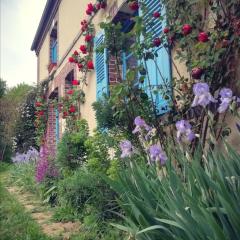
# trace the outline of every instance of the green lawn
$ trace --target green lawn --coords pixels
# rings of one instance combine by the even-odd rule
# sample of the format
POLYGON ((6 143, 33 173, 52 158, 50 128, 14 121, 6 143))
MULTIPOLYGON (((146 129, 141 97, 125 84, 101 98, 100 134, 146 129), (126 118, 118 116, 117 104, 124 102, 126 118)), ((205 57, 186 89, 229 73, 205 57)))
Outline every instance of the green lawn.
POLYGON ((4 173, 0 171, 1 176, 0 177, 0 239, 3 240, 50 240, 50 238, 43 234, 40 229, 36 222, 31 218, 29 214, 25 212, 23 207, 19 204, 13 196, 9 194, 7 190, 4 187, 1 180, 4 173))

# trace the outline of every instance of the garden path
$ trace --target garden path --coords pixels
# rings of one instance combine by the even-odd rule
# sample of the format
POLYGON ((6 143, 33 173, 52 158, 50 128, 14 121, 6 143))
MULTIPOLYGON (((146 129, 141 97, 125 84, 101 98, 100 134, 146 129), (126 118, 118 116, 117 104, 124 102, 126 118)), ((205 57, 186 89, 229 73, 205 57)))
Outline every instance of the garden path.
POLYGON ((13 195, 26 210, 37 223, 38 223, 42 230, 47 236, 63 240, 68 240, 70 239, 72 235, 77 234, 80 230, 80 223, 78 222, 54 222, 52 216, 53 218, 53 213, 44 206, 40 201, 36 199, 35 195, 28 192, 22 190, 20 187, 16 186, 10 186, 7 182, 6 177, 4 177, 3 180, 5 187, 11 195, 13 195))

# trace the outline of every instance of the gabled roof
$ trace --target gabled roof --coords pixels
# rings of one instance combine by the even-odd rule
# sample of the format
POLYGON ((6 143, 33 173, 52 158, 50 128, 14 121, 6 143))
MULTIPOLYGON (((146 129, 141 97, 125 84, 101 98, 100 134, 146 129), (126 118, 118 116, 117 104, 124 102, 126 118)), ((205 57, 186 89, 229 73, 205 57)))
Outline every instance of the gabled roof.
POLYGON ((42 43, 43 39, 44 39, 48 29, 51 24, 52 21, 56 12, 58 6, 60 2, 60 0, 47 0, 47 2, 42 15, 40 22, 35 35, 31 48, 31 50, 36 52, 37 53, 38 53, 42 43))

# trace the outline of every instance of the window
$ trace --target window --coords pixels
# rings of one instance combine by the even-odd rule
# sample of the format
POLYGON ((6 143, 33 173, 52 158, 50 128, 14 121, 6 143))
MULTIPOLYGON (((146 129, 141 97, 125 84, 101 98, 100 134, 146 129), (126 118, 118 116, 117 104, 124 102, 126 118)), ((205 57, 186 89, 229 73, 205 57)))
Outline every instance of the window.
POLYGON ((65 92, 66 92, 70 89, 72 89, 72 82, 74 79, 74 70, 71 70, 67 75, 65 79, 65 92))
POLYGON ((53 64, 57 64, 58 56, 58 47, 57 30, 57 24, 55 24, 51 32, 50 37, 50 65, 51 63, 53 64))

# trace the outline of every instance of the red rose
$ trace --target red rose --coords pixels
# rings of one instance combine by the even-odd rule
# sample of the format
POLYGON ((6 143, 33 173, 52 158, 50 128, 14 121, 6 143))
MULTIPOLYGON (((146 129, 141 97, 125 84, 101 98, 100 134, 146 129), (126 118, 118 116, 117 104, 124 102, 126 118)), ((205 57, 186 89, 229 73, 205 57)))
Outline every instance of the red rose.
POLYGON ((65 110, 63 113, 63 118, 65 118, 69 115, 68 114, 65 110))
POLYGON ((87 16, 88 15, 91 15, 92 13, 93 12, 88 9, 86 11, 87 16))
POLYGON ((175 40, 174 36, 170 36, 168 39, 169 44, 173 44, 174 42, 174 38, 175 40))
POLYGON ((191 33, 192 29, 192 28, 189 24, 185 24, 182 28, 182 31, 184 35, 187 35, 191 33))
POLYGON ((83 68, 83 64, 79 63, 78 66, 79 70, 83 68))
POLYGON ((153 15, 154 18, 159 18, 161 16, 159 12, 154 12, 153 15))
POLYGON ((74 91, 73 89, 69 89, 67 92, 67 94, 71 95, 75 92, 74 91))
POLYGON ((94 69, 94 65, 92 61, 90 60, 89 62, 88 60, 87 67, 89 70, 93 70, 94 69))
POLYGON ((82 26, 87 24, 87 22, 88 21, 84 20, 80 22, 82 23, 81 24, 82 26))
POLYGON ((106 2, 102 2, 100 6, 102 9, 105 9, 107 5, 106 2))
POLYGON ((165 34, 169 33, 170 29, 167 27, 166 26, 163 30, 163 31, 165 34))
POLYGON ((137 1, 132 1, 134 2, 131 2, 128 4, 130 9, 133 11, 137 11, 139 9, 139 5, 137 1))
POLYGON ((87 47, 85 45, 81 45, 80 48, 80 49, 84 55, 85 54, 87 53, 87 47))
POLYGON ((101 7, 101 3, 97 3, 96 6, 97 9, 99 10, 101 7))
POLYGON ((64 104, 60 103, 58 105, 58 110, 61 111, 62 111, 63 105, 64 104))
POLYGON ((92 3, 89 3, 87 6, 87 10, 88 10, 92 12, 94 11, 94 7, 92 3))
POLYGON ((38 111, 38 115, 41 116, 45 115, 44 114, 44 111, 38 111))
POLYGON ((75 61, 76 60, 72 57, 69 57, 68 61, 71 63, 74 63, 75 61))
POLYGON ((203 69, 202 69, 198 67, 194 68, 193 67, 191 74, 194 79, 201 79, 201 77, 203 73, 203 69))
POLYGON ((87 34, 85 37, 85 41, 88 42, 92 41, 93 37, 91 34, 87 34))
POLYGON ((155 47, 159 47, 161 44, 161 39, 160 38, 156 38, 153 40, 153 44, 155 47))
POLYGON ((81 83, 77 80, 73 80, 72 83, 72 85, 76 86, 80 84, 81 83))
POLYGON ((87 30, 87 26, 82 26, 81 31, 83 32, 87 30))
POLYGON ((75 106, 71 105, 69 109, 70 114, 71 113, 75 113, 76 111, 76 110, 75 106))
POLYGON ((206 32, 202 32, 200 33, 199 33, 198 37, 198 41, 201 42, 207 42, 209 40, 208 35, 206 32))
POLYGON ((40 102, 36 102, 35 105, 35 107, 41 107, 42 105, 42 103, 40 102))
POLYGON ((79 53, 75 50, 74 53, 75 56, 78 56, 79 53))

